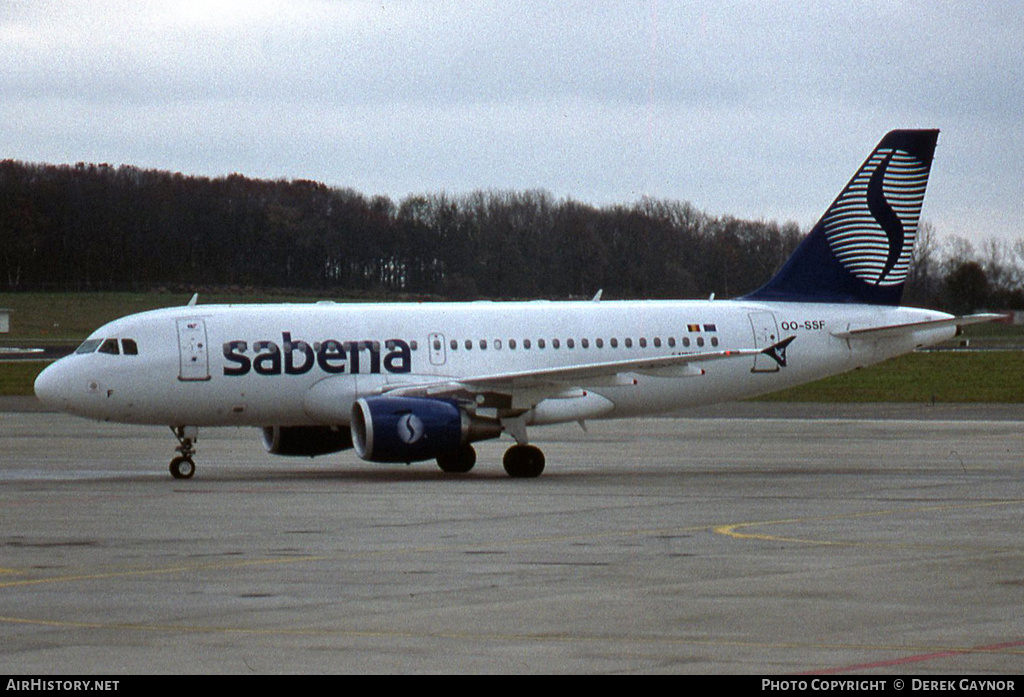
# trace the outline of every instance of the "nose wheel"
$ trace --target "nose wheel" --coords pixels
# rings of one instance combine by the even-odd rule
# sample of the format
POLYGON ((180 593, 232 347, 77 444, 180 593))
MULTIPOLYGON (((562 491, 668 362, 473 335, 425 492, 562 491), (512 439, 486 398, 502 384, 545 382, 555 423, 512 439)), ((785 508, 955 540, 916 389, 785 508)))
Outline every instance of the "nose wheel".
POLYGON ((170 461, 169 470, 174 479, 188 479, 194 475, 196 468, 193 458, 195 451, 194 443, 198 434, 198 429, 194 427, 184 427, 180 426, 171 428, 180 445, 175 449, 179 454, 170 461))
POLYGON ((171 460, 169 468, 172 475, 175 479, 187 479, 192 477, 195 471, 195 464, 191 458, 183 456, 177 456, 171 460))

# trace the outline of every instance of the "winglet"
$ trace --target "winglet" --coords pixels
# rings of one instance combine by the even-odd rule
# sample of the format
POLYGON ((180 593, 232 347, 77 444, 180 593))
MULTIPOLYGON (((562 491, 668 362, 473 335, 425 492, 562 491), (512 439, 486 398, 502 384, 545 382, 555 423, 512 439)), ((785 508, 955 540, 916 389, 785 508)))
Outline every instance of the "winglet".
POLYGON ((795 338, 795 336, 791 336, 764 349, 761 353, 770 357, 781 367, 786 367, 786 350, 788 346, 795 338))

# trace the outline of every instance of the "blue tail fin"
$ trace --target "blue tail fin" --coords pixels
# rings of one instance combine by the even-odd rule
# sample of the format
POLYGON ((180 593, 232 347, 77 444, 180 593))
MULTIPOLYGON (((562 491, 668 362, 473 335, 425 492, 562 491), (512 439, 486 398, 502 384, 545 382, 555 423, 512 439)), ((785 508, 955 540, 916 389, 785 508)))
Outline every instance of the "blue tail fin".
POLYGON ((744 297, 748 299, 818 302, 861 303, 885 305, 899 305, 913 252, 920 213, 939 130, 895 130, 885 136, 779 272, 765 286, 744 297))

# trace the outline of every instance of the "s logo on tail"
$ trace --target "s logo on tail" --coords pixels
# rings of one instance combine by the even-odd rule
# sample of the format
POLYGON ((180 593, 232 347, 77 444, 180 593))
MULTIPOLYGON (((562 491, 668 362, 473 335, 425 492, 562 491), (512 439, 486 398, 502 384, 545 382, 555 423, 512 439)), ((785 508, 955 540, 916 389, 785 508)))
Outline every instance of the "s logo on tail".
POLYGON ((886 135, 828 209, 781 271, 763 287, 746 297, 750 299, 858 303, 895 305, 899 303, 912 258, 925 191, 938 135, 938 130, 898 130, 886 135))
POLYGON ((893 286, 905 282, 916 239, 916 232, 930 167, 910 154, 895 149, 878 149, 854 178, 822 219, 821 223, 833 253, 847 271, 871 285, 893 286))

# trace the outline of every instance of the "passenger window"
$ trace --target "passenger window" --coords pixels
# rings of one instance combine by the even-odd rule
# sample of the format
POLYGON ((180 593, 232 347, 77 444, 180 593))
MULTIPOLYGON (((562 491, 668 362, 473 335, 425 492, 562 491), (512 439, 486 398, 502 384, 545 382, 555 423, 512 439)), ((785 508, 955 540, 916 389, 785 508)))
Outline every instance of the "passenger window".
POLYGON ((633 342, 632 338, 625 338, 624 343, 626 348, 631 348, 633 344, 633 342))
POLYGON ((502 341, 499 339, 495 339, 493 343, 494 349, 499 351, 502 347, 502 341))
POLYGON ((471 339, 466 339, 464 342, 465 348, 468 350, 472 349, 473 345, 471 339))
POLYGON ((138 349, 136 341, 131 339, 122 339, 122 350, 123 354, 128 355, 138 355, 138 349))
POLYGON ((450 346, 452 350, 457 350, 458 348, 458 344, 457 340, 451 338, 450 342, 450 346))
POLYGON ((487 340, 482 339, 480 340, 479 341, 479 345, 480 349, 485 350, 487 349, 487 340))
POLYGON ((102 342, 99 348, 98 352, 114 355, 119 355, 120 351, 119 350, 117 339, 107 339, 102 342))
POLYGON ((517 346, 517 343, 515 339, 509 339, 508 344, 510 350, 515 350, 517 346))
POLYGON ((531 341, 528 339, 524 339, 523 342, 523 348, 526 349, 530 349, 531 347, 531 341))
POLYGON ((586 349, 589 348, 589 340, 588 338, 585 338, 581 339, 581 344, 582 348, 586 349))
POLYGON ((612 337, 609 342, 611 347, 613 348, 617 348, 618 346, 618 342, 617 338, 612 337))
POLYGON ((604 344, 604 342, 603 338, 597 338, 595 342, 597 348, 599 349, 603 348, 604 344))
POLYGON ((545 341, 542 337, 542 339, 538 339, 538 340, 537 344, 539 349, 544 349, 546 345, 545 341))

